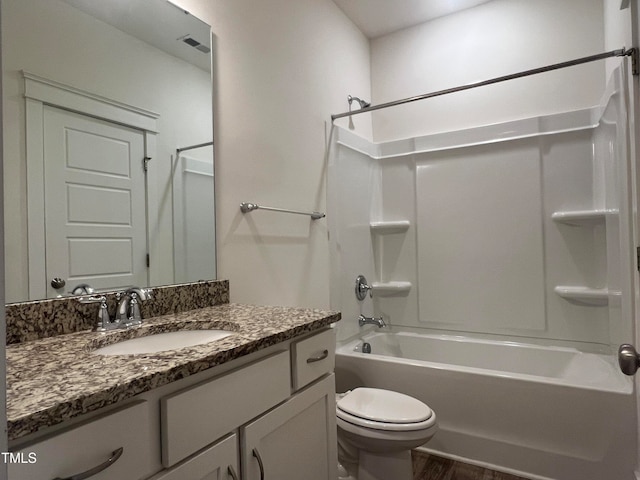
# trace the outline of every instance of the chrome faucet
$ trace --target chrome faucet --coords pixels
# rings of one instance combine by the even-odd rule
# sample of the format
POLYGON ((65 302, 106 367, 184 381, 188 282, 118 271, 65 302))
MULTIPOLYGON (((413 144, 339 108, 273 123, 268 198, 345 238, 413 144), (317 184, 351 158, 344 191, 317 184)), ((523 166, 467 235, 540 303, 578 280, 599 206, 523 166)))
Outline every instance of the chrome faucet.
POLYGON ((361 327, 368 324, 379 326, 377 327, 382 328, 386 326, 386 324, 383 319, 383 317, 367 317, 361 314, 359 315, 358 322, 360 327, 361 327))
POLYGON ((106 296, 102 295, 98 296, 80 296, 76 298, 82 304, 100 303, 95 325, 93 331, 103 332, 118 329, 128 328, 142 324, 142 317, 140 312, 139 303, 151 298, 152 289, 142 289, 137 287, 133 287, 125 291, 116 293, 117 304, 116 313, 113 319, 109 315, 106 296))
POLYGON ((151 298, 152 289, 142 289, 138 287, 132 287, 123 292, 118 292, 116 295, 118 302, 116 310, 116 316, 114 322, 118 323, 121 328, 126 328, 139 325, 142 323, 142 317, 140 311, 140 302, 145 301, 151 298))

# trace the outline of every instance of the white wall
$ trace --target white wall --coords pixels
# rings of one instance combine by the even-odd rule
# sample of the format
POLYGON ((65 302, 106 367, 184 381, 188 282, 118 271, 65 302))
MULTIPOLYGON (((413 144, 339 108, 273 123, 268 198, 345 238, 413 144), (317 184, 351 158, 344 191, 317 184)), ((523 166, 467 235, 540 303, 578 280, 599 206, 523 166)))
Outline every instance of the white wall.
MULTIPOLYGON (((211 25, 215 38, 215 114, 218 277, 230 280, 232 301, 329 308, 329 257, 327 219, 312 221, 307 217, 258 211, 243 215, 239 209, 240 202, 252 202, 269 206, 306 210, 326 211, 326 185, 325 130, 331 114, 347 110, 347 94, 370 97, 369 45, 367 41, 331 0, 178 0, 178 4, 211 25)), ((353 121, 359 134, 370 137, 371 129, 367 119, 358 118, 353 121)))
POLYGON ((3 53, 4 71, 3 82, 4 104, 5 235, 7 284, 7 302, 24 300, 28 297, 27 251, 25 132, 25 114, 24 87, 20 71, 23 70, 118 101, 160 113, 157 141, 157 158, 153 158, 149 168, 154 169, 157 184, 152 186, 158 193, 159 218, 151 220, 159 226, 152 234, 151 245, 155 284, 173 283, 173 252, 171 187, 171 156, 178 147, 210 141, 212 136, 210 74, 127 35, 57 0, 6 0, 2 2, 3 15, 3 53))
MULTIPOLYGON (((479 81, 602 52, 604 48, 603 20, 604 12, 602 0, 568 0, 560 2, 552 0, 495 0, 482 5, 372 40, 372 92, 374 104, 386 102, 479 81)), ((593 106, 599 101, 605 82, 603 61, 481 88, 375 112, 373 125, 375 141, 382 141, 453 130, 593 106)))

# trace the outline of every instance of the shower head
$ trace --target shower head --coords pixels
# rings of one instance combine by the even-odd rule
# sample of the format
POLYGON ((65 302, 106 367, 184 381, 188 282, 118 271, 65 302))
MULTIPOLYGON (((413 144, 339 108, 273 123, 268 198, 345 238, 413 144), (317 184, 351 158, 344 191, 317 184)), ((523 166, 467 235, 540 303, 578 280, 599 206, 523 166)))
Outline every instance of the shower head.
POLYGON ((348 102, 350 107, 353 101, 357 101, 360 106, 361 109, 369 107, 371 103, 354 96, 348 95, 348 102))

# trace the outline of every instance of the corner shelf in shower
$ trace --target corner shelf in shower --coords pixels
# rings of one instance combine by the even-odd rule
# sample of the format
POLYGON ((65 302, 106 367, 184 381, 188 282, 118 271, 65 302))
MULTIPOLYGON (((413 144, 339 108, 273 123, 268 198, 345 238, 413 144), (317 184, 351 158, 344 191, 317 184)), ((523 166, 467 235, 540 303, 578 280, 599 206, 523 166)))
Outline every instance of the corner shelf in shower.
POLYGON ((560 211, 553 213, 551 217, 554 222, 577 226, 593 226, 601 224, 604 224, 606 213, 613 213, 606 210, 593 209, 595 210, 560 211))
POLYGON ((372 233, 381 234, 386 234, 401 233, 405 232, 409 229, 410 225, 410 221, 406 220, 401 220, 397 221, 390 221, 370 222, 370 229, 372 233))
POLYGON ((563 298, 587 305, 596 306, 608 306, 610 293, 611 294, 620 296, 620 292, 611 292, 606 288, 592 288, 581 286, 556 286, 553 291, 563 298))
POLYGON ((393 281, 391 282, 373 282, 371 286, 372 292, 374 296, 384 297, 406 295, 410 290, 412 286, 411 282, 405 281, 393 281))

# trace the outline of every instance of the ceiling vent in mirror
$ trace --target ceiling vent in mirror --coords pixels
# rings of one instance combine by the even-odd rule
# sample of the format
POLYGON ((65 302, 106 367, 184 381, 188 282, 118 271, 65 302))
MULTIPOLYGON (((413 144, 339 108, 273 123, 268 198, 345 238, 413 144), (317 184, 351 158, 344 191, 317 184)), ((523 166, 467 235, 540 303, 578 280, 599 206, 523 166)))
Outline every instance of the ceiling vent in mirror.
POLYGON ((210 52, 210 48, 194 39, 190 35, 186 35, 180 38, 177 40, 181 40, 185 43, 195 48, 204 53, 208 53, 210 52))

